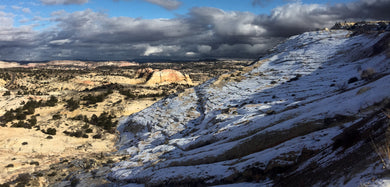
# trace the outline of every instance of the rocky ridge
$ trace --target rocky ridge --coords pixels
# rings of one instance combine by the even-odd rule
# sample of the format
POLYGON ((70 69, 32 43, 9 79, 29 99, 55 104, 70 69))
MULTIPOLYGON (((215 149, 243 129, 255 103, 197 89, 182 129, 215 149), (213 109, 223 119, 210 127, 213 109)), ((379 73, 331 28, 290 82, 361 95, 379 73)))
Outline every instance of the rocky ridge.
POLYGON ((387 170, 382 168, 390 160, 380 160, 372 145, 380 148, 386 138, 385 132, 389 121, 383 112, 390 108, 390 73, 389 46, 390 36, 389 32, 353 35, 351 31, 339 30, 307 32, 292 37, 272 50, 271 54, 261 59, 253 65, 236 72, 223 75, 198 86, 159 101, 148 108, 127 118, 119 125, 120 139, 118 143, 119 153, 130 157, 112 167, 109 179, 117 184, 138 183, 153 185, 203 184, 207 185, 243 182, 256 182, 262 185, 284 186, 317 185, 354 185, 374 183, 384 184, 387 170))

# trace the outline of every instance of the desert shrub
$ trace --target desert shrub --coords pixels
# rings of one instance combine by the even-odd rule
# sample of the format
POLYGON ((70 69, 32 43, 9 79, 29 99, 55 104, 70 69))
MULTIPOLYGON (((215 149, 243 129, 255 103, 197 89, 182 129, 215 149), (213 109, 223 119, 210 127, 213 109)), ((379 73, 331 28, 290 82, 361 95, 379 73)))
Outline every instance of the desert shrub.
POLYGON ((48 101, 46 101, 45 105, 48 106, 52 107, 56 105, 58 101, 58 99, 54 96, 52 95, 48 101))
POLYGON ((41 101, 29 100, 22 108, 22 110, 27 110, 27 114, 34 114, 35 110, 35 108, 40 108, 38 107, 42 106, 42 102, 41 101))
POLYGON ((83 125, 82 128, 83 129, 88 129, 89 127, 89 125, 87 123, 83 125))
POLYGON ((94 131, 90 128, 89 128, 85 130, 85 133, 92 133, 94 131))
POLYGON ((37 122, 36 116, 31 116, 31 118, 27 120, 30 124, 30 126, 34 126, 38 123, 37 122))
POLYGON ((15 114, 15 118, 18 120, 25 120, 26 119, 26 115, 27 115, 21 108, 17 108, 19 109, 16 109, 15 114))
POLYGON ((73 136, 79 138, 83 136, 83 132, 80 130, 76 130, 78 131, 72 132, 68 135, 73 136))
POLYGON ((3 96, 7 96, 11 95, 10 91, 6 91, 3 95, 3 96))
POLYGON ((113 93, 113 90, 111 89, 109 89, 104 93, 96 95, 89 94, 81 99, 85 101, 86 101, 86 105, 93 104, 95 104, 99 102, 103 102, 105 98, 109 95, 113 93))
POLYGON ((15 123, 11 125, 11 127, 16 128, 24 128, 31 129, 31 128, 30 124, 26 123, 23 121, 18 121, 18 123, 15 123))
POLYGON ((28 164, 33 165, 39 166, 39 162, 37 161, 32 161, 28 164))
POLYGON ((25 174, 19 174, 19 176, 13 181, 18 184, 15 186, 18 187, 28 186, 31 179, 31 175, 27 173, 23 173, 25 174))
POLYGON ((49 136, 46 137, 46 139, 53 139, 53 137, 49 135, 49 136))
POLYGON ((93 139, 101 139, 102 137, 102 135, 101 134, 97 134, 93 136, 93 139))
POLYGON ((54 128, 49 128, 46 130, 47 131, 43 133, 51 135, 56 135, 56 129, 54 128))
POLYGON ((69 119, 74 120, 83 121, 87 123, 89 122, 88 117, 85 115, 81 115, 81 114, 76 116, 72 118, 69 119))
POLYGON ((16 119, 12 109, 9 111, 5 111, 7 112, 3 115, 2 120, 6 123, 14 120, 15 119, 16 119))
POLYGON ((122 95, 126 96, 126 99, 134 99, 138 97, 129 90, 122 89, 118 91, 120 92, 119 93, 122 95))
POLYGON ((15 166, 12 164, 8 164, 8 165, 4 167, 8 168, 13 167, 15 166))
POLYGON ((358 81, 358 78, 357 77, 353 77, 348 80, 348 84, 350 84, 358 81))
POLYGON ((97 115, 93 114, 89 122, 90 123, 97 126, 101 127, 106 130, 110 130, 115 126, 117 122, 112 122, 112 120, 116 117, 112 115, 110 115, 106 112, 102 112, 99 117, 97 115))
POLYGON ((54 120, 58 120, 62 118, 60 114, 58 113, 57 113, 53 115, 52 118, 54 120))
POLYGON ((69 111, 73 111, 80 107, 79 101, 72 100, 74 99, 72 98, 66 101, 67 105, 66 103, 66 107, 69 111))

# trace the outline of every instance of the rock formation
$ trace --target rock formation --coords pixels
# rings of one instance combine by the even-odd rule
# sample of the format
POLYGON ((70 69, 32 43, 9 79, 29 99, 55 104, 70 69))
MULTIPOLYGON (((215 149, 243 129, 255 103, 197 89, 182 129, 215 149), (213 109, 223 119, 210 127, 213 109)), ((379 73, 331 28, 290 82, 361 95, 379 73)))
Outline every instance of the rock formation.
POLYGON ((187 84, 192 84, 192 82, 189 76, 178 71, 169 69, 165 69, 165 70, 158 71, 154 71, 149 78, 145 84, 147 85, 166 84, 176 83, 187 84))
POLYGON ((136 78, 145 80, 145 85, 151 86, 156 85, 169 84, 173 83, 184 84, 192 85, 193 84, 191 79, 190 79, 189 75, 181 73, 181 72, 175 70, 169 69, 160 70, 149 68, 143 68, 145 69, 141 69, 137 70, 136 74, 136 78))

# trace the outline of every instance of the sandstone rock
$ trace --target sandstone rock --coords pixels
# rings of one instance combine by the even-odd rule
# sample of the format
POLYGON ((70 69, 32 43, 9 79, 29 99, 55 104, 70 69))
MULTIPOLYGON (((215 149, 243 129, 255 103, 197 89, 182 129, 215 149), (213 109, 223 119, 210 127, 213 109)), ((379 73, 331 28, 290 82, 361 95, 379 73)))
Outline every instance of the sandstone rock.
POLYGON ((0 79, 0 87, 2 87, 6 85, 6 81, 5 81, 2 79, 0 79))
POLYGON ((142 69, 138 69, 136 73, 136 78, 143 78, 147 79, 147 77, 155 71, 157 71, 152 69, 153 68, 144 68, 142 69))
POLYGON ((165 70, 158 71, 154 71, 145 84, 147 85, 164 84, 176 83, 187 84, 192 84, 192 82, 189 76, 182 73, 178 71, 169 69, 165 69, 165 70))

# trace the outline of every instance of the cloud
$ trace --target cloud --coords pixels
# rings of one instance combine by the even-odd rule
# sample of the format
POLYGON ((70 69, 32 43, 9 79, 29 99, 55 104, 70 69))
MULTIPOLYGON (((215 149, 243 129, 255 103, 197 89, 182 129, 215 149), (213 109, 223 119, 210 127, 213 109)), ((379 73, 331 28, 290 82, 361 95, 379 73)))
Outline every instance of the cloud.
POLYGON ((252 0, 252 5, 254 6, 258 5, 262 7, 264 7, 269 4, 269 3, 273 1, 274 0, 252 0))
POLYGON ((178 8, 179 8, 179 7, 182 3, 180 1, 174 0, 144 0, 150 3, 155 4, 164 8, 168 10, 174 10, 178 8))
POLYGON ((24 8, 23 7, 22 12, 27 13, 31 13, 31 10, 28 8, 24 8))
POLYGON ((186 15, 180 15, 171 19, 147 19, 124 17, 112 17, 101 12, 96 12, 89 9, 83 11, 71 12, 59 11, 53 13, 49 21, 55 26, 39 31, 35 31, 32 26, 14 27, 14 15, 0 11, 0 60, 44 60, 61 59, 118 60, 138 58, 159 58, 182 59, 213 58, 247 58, 252 59, 266 53, 271 47, 290 36, 304 32, 333 25, 336 21, 351 20, 371 19, 390 19, 390 13, 386 10, 390 9, 390 2, 382 0, 362 0, 351 3, 330 5, 322 4, 304 4, 299 2, 291 3, 273 9, 271 13, 257 15, 249 12, 229 11, 208 7, 199 7, 190 9, 186 15))
MULTIPOLYGON (((159 6, 160 6, 168 10, 173 10, 177 9, 181 6, 182 2, 178 0, 142 0, 159 6)), ((121 0, 112 0, 117 2, 121 0)), ((122 0, 125 1, 132 1, 130 0, 122 0)))
POLYGON ((78 4, 84 4, 88 2, 90 0, 40 0, 43 4, 50 5, 57 5, 64 4, 62 5, 78 4))

